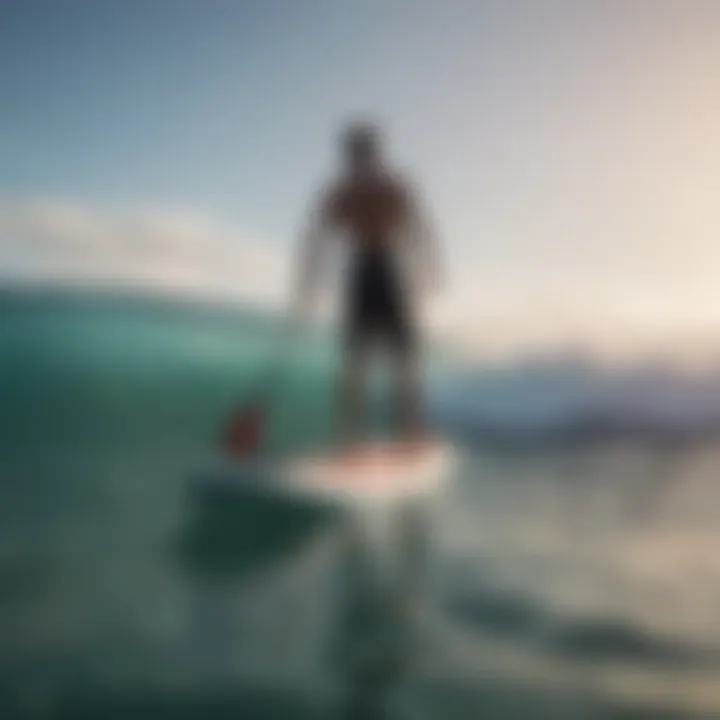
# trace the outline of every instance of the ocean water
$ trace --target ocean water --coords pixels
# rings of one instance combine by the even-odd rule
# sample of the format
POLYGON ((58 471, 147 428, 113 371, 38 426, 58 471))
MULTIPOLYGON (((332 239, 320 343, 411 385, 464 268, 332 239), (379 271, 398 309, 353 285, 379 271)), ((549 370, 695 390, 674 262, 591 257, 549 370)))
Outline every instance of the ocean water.
MULTIPOLYGON (((527 372, 516 383, 478 367, 470 380, 448 360, 436 363, 429 398, 438 425, 457 440, 463 458, 454 478, 430 505, 393 518, 347 515, 223 493, 197 491, 197 483, 213 462, 219 430, 230 409, 262 378, 278 334, 278 322, 258 313, 119 295, 18 290, 0 294, 0 717, 5 718, 579 718, 720 718, 720 448, 706 434, 699 440, 621 431, 582 439, 566 433, 569 415, 547 401, 575 382, 562 367, 529 387, 527 372), (467 403, 476 396, 503 428, 503 442, 488 442, 488 413, 474 427, 467 403), (552 442, 527 442, 530 419, 544 428, 562 414, 564 433, 552 442), (508 421, 522 415, 522 442, 507 442, 508 421)), ((331 434, 333 344, 316 334, 300 342, 273 404, 273 448, 281 453, 322 446, 331 434)), ((564 407, 578 408, 576 391, 564 407)))

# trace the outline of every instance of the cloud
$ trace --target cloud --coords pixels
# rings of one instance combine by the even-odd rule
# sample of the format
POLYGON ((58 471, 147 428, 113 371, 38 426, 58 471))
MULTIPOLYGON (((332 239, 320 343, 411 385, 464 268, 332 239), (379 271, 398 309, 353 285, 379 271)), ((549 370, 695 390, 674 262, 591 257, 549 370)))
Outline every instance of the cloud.
POLYGON ((0 280, 57 281, 115 285, 122 284, 213 297, 231 298, 268 303, 278 303, 287 292, 289 253, 278 246, 249 237, 203 213, 183 208, 106 208, 65 201, 0 198, 0 280))
MULTIPOLYGON (((208 214, 184 207, 108 207, 70 201, 0 197, 0 281, 37 281, 134 287, 212 299, 235 300, 281 308, 288 298, 294 252, 287 246, 254 238, 208 214)), ((517 268, 511 281, 499 273, 495 282, 478 282, 477 265, 467 261, 464 271, 447 277, 447 286, 428 308, 428 325, 455 345, 483 355, 572 345, 611 353, 634 354, 643 348, 673 352, 720 347, 717 331, 720 321, 716 283, 661 283, 649 273, 604 274, 600 268, 593 276, 568 269, 528 268, 525 275, 517 268)), ((321 301, 321 315, 334 316, 333 304, 321 301)))

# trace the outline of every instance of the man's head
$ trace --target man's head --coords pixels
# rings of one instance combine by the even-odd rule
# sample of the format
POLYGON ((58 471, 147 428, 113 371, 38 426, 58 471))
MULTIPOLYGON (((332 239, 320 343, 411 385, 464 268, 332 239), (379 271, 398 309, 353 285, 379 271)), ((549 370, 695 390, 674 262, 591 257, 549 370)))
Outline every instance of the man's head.
POLYGON ((369 123, 356 123, 347 127, 342 137, 343 153, 347 167, 353 173, 365 173, 377 169, 381 163, 381 140, 379 128, 369 123))

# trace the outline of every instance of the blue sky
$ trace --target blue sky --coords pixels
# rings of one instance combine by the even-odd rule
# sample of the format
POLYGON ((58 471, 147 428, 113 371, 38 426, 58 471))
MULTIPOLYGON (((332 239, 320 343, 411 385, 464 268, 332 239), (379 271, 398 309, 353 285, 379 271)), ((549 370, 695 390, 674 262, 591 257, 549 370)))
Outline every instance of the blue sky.
POLYGON ((385 123, 394 159, 422 184, 443 235, 451 281, 441 314, 448 325, 482 343, 587 341, 607 346, 713 338, 720 315, 715 269, 720 261, 715 193, 720 179, 720 43, 720 6, 712 0, 364 0, 5 0, 0 3, 0 189, 4 220, 0 227, 0 275, 116 279, 214 292, 245 286, 251 294, 284 282, 288 253, 313 190, 334 167, 334 137, 341 122, 359 112, 385 123))

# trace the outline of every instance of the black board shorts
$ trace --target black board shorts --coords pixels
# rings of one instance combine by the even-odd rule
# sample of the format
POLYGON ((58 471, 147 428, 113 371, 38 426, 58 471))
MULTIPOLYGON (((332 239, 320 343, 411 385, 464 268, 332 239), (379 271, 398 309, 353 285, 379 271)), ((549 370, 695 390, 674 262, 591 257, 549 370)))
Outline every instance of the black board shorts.
POLYGON ((409 308, 409 303, 393 253, 386 246, 359 250, 351 260, 347 285, 346 316, 345 327, 346 341, 350 349, 377 343, 399 354, 409 354, 415 350, 416 332, 409 308))

